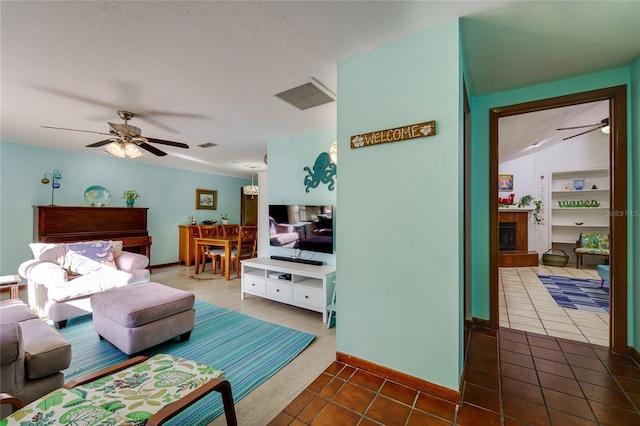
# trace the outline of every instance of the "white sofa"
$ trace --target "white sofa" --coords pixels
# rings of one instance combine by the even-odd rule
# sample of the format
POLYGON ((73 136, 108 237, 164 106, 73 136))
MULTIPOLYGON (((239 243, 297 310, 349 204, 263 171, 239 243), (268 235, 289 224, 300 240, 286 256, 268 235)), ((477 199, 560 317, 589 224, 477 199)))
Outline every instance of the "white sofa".
POLYGON ((48 318, 59 328, 65 327, 68 319, 92 313, 90 295, 109 289, 148 282, 151 274, 147 268, 150 260, 144 255, 123 251, 121 241, 91 241, 72 243, 33 243, 29 245, 35 258, 21 263, 18 271, 21 276, 28 280, 28 303, 43 318, 48 318))

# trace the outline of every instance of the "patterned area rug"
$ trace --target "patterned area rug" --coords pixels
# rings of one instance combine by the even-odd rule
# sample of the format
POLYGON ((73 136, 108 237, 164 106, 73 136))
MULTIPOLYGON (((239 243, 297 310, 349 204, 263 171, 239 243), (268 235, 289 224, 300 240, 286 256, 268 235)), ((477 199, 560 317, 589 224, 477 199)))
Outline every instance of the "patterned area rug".
POLYGON ((582 310, 600 313, 609 313, 609 287, 600 288, 600 280, 559 276, 537 275, 545 286, 550 294, 560 307, 582 310))
MULTIPOLYGON (((315 339, 313 335, 266 322, 198 300, 195 305, 196 310, 195 327, 188 342, 182 342, 177 338, 146 350, 139 354, 150 356, 160 353, 171 354, 212 366, 225 372, 227 380, 231 383, 234 400, 236 404, 254 389, 285 366, 306 348, 315 339)), ((75 378, 128 359, 128 356, 105 340, 100 340, 93 329, 93 318, 90 315, 69 320, 67 327, 60 330, 64 337, 71 342, 73 355, 70 367, 64 371, 66 383, 75 378)), ((222 399, 218 393, 213 392, 165 424, 172 425, 206 425, 223 413, 222 399)))

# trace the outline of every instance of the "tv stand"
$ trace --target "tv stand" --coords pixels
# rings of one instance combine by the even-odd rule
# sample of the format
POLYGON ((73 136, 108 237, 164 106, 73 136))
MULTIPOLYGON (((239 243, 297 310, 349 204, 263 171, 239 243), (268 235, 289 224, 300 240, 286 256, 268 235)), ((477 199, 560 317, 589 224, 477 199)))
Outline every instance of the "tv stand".
POLYGON ((292 257, 282 256, 273 255, 272 254, 271 259, 276 260, 286 261, 290 262, 299 263, 318 266, 322 266, 324 262, 313 260, 300 258, 296 257, 292 257))
POLYGON ((301 263, 290 262, 288 257, 286 262, 278 259, 262 257, 264 258, 241 260, 241 298, 245 300, 245 295, 249 294, 318 312, 323 312, 323 322, 327 323, 327 306, 332 303, 333 294, 335 287, 335 278, 336 270, 335 266, 325 265, 312 265, 301 263))

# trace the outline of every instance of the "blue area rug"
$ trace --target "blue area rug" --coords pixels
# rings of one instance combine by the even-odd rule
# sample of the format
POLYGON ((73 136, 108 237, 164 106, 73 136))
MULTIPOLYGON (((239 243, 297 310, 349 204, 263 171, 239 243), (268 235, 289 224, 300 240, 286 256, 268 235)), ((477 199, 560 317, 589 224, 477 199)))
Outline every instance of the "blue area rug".
MULTIPOLYGON (((139 354, 150 356, 160 353, 171 354, 212 366, 225 372, 227 379, 231 384, 235 404, 258 386, 285 366, 306 348, 315 339, 313 335, 266 322, 201 301, 196 300, 195 306, 196 312, 195 327, 188 342, 182 342, 177 338, 144 351, 139 354)), ((93 318, 90 315, 70 320, 67 326, 59 331, 71 342, 73 355, 70 367, 64 371, 66 382, 75 378, 128 359, 128 356, 105 340, 100 340, 93 328, 93 318)), ((224 412, 221 396, 216 392, 212 393, 187 409, 165 424, 176 425, 205 425, 224 412)))
POLYGON ((600 313, 609 313, 609 289, 606 287, 600 289, 600 280, 579 278, 560 276, 538 275, 539 278, 545 286, 550 294, 559 306, 567 308, 590 311, 600 313))

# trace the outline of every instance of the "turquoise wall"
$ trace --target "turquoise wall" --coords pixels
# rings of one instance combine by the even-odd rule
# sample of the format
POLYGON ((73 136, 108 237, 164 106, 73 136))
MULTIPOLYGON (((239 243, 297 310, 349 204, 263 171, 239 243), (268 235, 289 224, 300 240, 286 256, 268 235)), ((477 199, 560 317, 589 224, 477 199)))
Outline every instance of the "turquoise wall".
POLYGON ((200 221, 206 219, 220 220, 220 213, 228 213, 231 223, 240 223, 240 186, 250 183, 250 180, 149 165, 131 160, 118 159, 106 155, 92 155, 66 152, 4 142, 0 142, 0 275, 16 273, 20 263, 32 257, 28 244, 33 238, 33 205, 51 205, 51 186, 42 184, 40 180, 46 172, 50 173, 57 168, 62 173, 61 188, 55 190, 55 205, 87 206, 84 197, 84 190, 91 185, 102 185, 110 190, 112 197, 109 206, 126 206, 121 194, 128 189, 135 189, 142 195, 135 205, 139 207, 148 207, 148 230, 153 239, 151 250, 151 264, 155 265, 178 262, 178 225, 185 224, 189 215, 194 215, 200 221), (218 190, 217 211, 195 209, 195 188, 218 190))
MULTIPOLYGON (((334 190, 330 191, 328 185, 320 183, 317 188, 311 188, 308 193, 304 184, 305 177, 309 174, 303 169, 307 167, 312 169, 316 159, 321 152, 329 152, 331 145, 336 139, 336 132, 334 128, 330 130, 288 139, 268 142, 268 190, 267 199, 269 204, 334 205, 334 213, 338 211, 336 199, 337 189, 337 176, 335 180, 334 190)), ((301 252, 300 257, 322 261, 327 265, 336 265, 336 254, 301 252)), ((275 247, 269 247, 267 256, 274 255, 289 256, 298 255, 298 250, 275 247)), ((334 236, 338 232, 334 229, 334 236)), ((338 175, 341 170, 338 166, 338 175)))
POLYGON ((640 351, 640 327, 637 323, 640 317, 640 276, 638 270, 640 263, 640 117, 640 56, 630 65, 631 85, 631 101, 632 107, 630 113, 632 130, 630 155, 632 163, 632 187, 630 191, 630 196, 631 200, 630 205, 633 210, 631 231, 632 235, 633 249, 628 266, 632 269, 632 280, 629 281, 632 287, 630 297, 631 307, 630 311, 634 316, 630 316, 629 325, 633 338, 630 343, 638 351, 640 351))
POLYGON ((336 332, 336 350, 458 391, 461 372, 462 341, 461 282, 461 231, 459 215, 462 201, 460 164, 461 154, 461 86, 458 21, 454 21, 338 63, 338 136, 340 181, 337 222, 339 252, 337 258, 338 326, 336 332), (422 122, 436 119, 437 135, 429 137, 350 150, 350 136, 422 122))
MULTIPOLYGON (((471 156, 472 179, 471 183, 472 237, 472 313, 475 318, 488 319, 490 315, 489 262, 489 185, 494 183, 489 182, 489 121, 490 109, 522 103, 621 85, 630 84, 630 68, 621 68, 602 72, 523 88, 484 96, 471 98, 472 116, 472 133, 471 156)), ((628 149, 633 153, 631 124, 634 116, 629 100, 628 112, 629 128, 628 149)), ((629 246, 630 257, 637 250, 638 239, 631 236, 632 228, 630 225, 629 246)), ((629 170, 629 192, 633 191, 635 186, 632 179, 633 165, 630 159, 629 170)), ((629 326, 633 329, 633 309, 629 311, 629 326)), ((630 271, 629 282, 633 282, 632 270, 630 271)))

